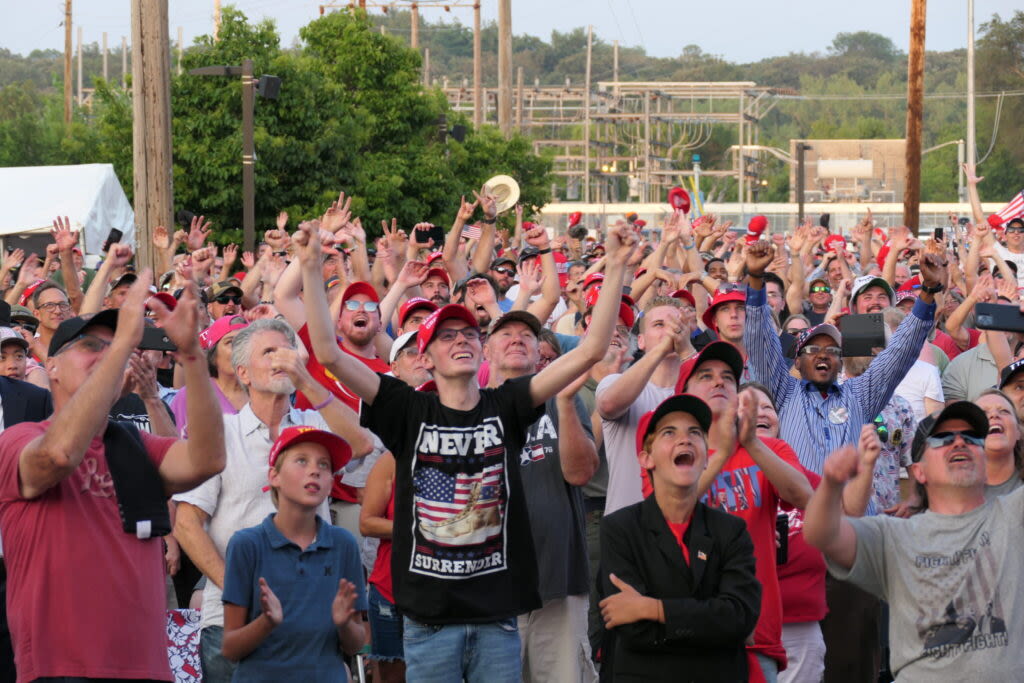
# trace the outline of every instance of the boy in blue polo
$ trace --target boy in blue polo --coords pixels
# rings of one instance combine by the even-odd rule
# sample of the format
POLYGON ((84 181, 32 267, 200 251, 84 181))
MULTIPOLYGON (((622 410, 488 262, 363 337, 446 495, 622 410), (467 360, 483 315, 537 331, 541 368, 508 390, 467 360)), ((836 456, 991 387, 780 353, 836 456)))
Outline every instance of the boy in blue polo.
POLYGON ((268 516, 261 525, 236 532, 227 547, 223 597, 224 607, 223 656, 239 662, 233 681, 263 681, 302 680, 307 683, 335 683, 349 680, 342 653, 353 654, 362 648, 366 638, 360 614, 368 608, 358 547, 351 533, 317 517, 316 510, 330 492, 333 472, 340 470, 352 456, 349 446, 339 436, 301 425, 283 430, 270 452, 268 479, 277 512, 268 516))

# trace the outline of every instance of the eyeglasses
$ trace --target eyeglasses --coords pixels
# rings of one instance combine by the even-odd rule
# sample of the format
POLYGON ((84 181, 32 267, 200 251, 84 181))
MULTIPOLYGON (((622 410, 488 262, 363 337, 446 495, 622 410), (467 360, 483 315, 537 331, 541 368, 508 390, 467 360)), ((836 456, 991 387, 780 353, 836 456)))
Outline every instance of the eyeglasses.
POLYGON ((873 423, 875 427, 877 435, 882 443, 888 443, 889 435, 888 429, 885 424, 882 416, 878 414, 874 419, 873 423))
POLYGON ((362 302, 354 300, 349 300, 344 303, 346 310, 351 311, 356 311, 361 308, 367 312, 373 312, 378 310, 379 304, 372 301, 362 302))
POLYGON ((12 321, 11 325, 13 329, 23 329, 29 333, 35 334, 38 326, 28 323, 12 321))
POLYGON ((810 293, 830 293, 832 289, 828 286, 814 286, 810 288, 810 293))
POLYGON ((88 334, 81 334, 71 340, 62 347, 57 353, 61 353, 75 346, 80 346, 91 353, 100 353, 104 351, 111 345, 110 341, 88 334))
POLYGON ((1006 228, 1005 233, 1009 234, 1012 233, 1024 233, 1024 227, 1010 227, 1006 228))
POLYGON ((38 305, 38 308, 50 313, 67 311, 71 310, 71 305, 66 302, 51 302, 38 305))
POLYGON ((980 447, 984 445, 985 438, 972 431, 948 431, 934 434, 926 438, 927 445, 931 448, 940 448, 949 446, 953 444, 958 436, 961 437, 965 444, 980 447))
POLYGON ((548 357, 541 355, 537 363, 538 367, 542 367, 547 365, 557 359, 558 356, 548 357))
POLYGON ((515 271, 507 267, 496 267, 491 269, 497 273, 510 276, 515 274, 515 271))
POLYGON ((395 358, 412 358, 416 357, 420 355, 417 347, 414 345, 401 349, 395 358))
POLYGON ((791 328, 785 330, 786 333, 793 336, 797 336, 807 328, 791 328))
POLYGON ((223 305, 231 303, 236 305, 240 305, 242 300, 242 296, 238 295, 222 295, 215 298, 215 302, 223 305))
POLYGON ((809 345, 803 347, 800 351, 800 355, 815 355, 823 352, 827 355, 838 357, 841 355, 841 348, 833 346, 827 346, 809 345))
POLYGON ((615 331, 622 337, 628 337, 630 334, 630 328, 626 326, 620 325, 615 327, 615 331))
POLYGON ((469 327, 458 329, 448 328, 438 331, 435 337, 436 339, 446 343, 455 341, 457 337, 461 334, 466 340, 471 342, 480 339, 481 333, 477 328, 469 327))

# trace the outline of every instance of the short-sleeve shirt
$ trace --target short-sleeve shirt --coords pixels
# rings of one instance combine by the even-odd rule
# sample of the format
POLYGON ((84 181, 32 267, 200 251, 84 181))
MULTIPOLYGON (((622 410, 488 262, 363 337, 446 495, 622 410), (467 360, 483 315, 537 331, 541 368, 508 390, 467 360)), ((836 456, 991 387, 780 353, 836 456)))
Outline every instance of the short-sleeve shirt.
POLYGON ((849 581, 890 603, 891 665, 898 681, 1019 681, 1022 662, 1020 640, 1024 627, 1024 553, 1024 489, 1019 489, 961 515, 942 515, 929 511, 904 519, 881 515, 848 520, 857 534, 855 563, 846 571, 829 561, 829 571, 839 579, 849 581))
POLYGON ((274 524, 274 514, 269 514, 260 525, 237 532, 229 542, 226 560, 223 602, 248 608, 248 622, 261 615, 259 578, 263 578, 282 604, 283 620, 254 651, 240 662, 235 674, 237 680, 273 683, 288 680, 316 683, 343 683, 348 680, 332 615, 332 604, 342 578, 356 585, 355 611, 366 611, 368 606, 358 546, 352 534, 317 517, 317 528, 315 540, 304 550, 286 538, 274 524))
POLYGON ((525 613, 539 607, 537 567, 518 463, 528 427, 544 413, 544 405, 534 407, 529 390, 531 376, 509 380, 496 389, 480 388, 480 401, 470 410, 458 410, 442 405, 437 394, 418 392, 395 378, 381 375, 379 389, 372 404, 363 404, 362 424, 379 435, 396 460, 395 520, 393 525, 392 568, 395 600, 402 613, 424 623, 488 623, 525 613))
MULTIPOLYGON (((113 483, 108 467, 102 436, 93 437, 79 466, 68 476, 33 500, 20 495, 19 459, 24 447, 48 428, 50 421, 18 424, 5 430, 0 441, 0 521, 7 572, 7 611, 20 682, 43 677, 125 678, 172 680, 167 658, 163 545, 161 537, 142 540, 123 531, 113 483)), ((153 464, 158 467, 176 439, 155 436, 140 430, 139 434, 153 464)))

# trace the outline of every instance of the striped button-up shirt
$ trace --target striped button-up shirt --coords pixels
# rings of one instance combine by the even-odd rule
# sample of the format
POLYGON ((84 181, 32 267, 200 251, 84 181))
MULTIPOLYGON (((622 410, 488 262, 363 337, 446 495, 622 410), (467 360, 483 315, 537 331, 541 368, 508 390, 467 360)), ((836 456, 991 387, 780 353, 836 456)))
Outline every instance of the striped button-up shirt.
POLYGON ((861 376, 830 386, 824 396, 811 382, 794 378, 782 353, 780 341, 772 327, 764 289, 748 288, 744 341, 749 356, 748 361, 757 379, 769 388, 778 408, 780 437, 792 446, 802 466, 821 475, 826 457, 839 446, 858 443, 862 426, 880 414, 889 401, 895 389, 914 363, 933 324, 935 305, 917 300, 912 311, 899 326, 884 349, 861 376))

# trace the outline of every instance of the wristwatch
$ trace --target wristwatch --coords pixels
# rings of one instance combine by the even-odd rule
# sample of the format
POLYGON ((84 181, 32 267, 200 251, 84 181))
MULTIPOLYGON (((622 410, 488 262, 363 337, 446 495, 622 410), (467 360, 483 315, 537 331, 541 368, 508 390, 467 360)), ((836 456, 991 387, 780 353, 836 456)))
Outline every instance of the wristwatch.
POLYGON ((920 288, 922 292, 928 293, 933 295, 944 291, 945 287, 942 283, 938 283, 936 286, 932 287, 922 284, 920 288))

